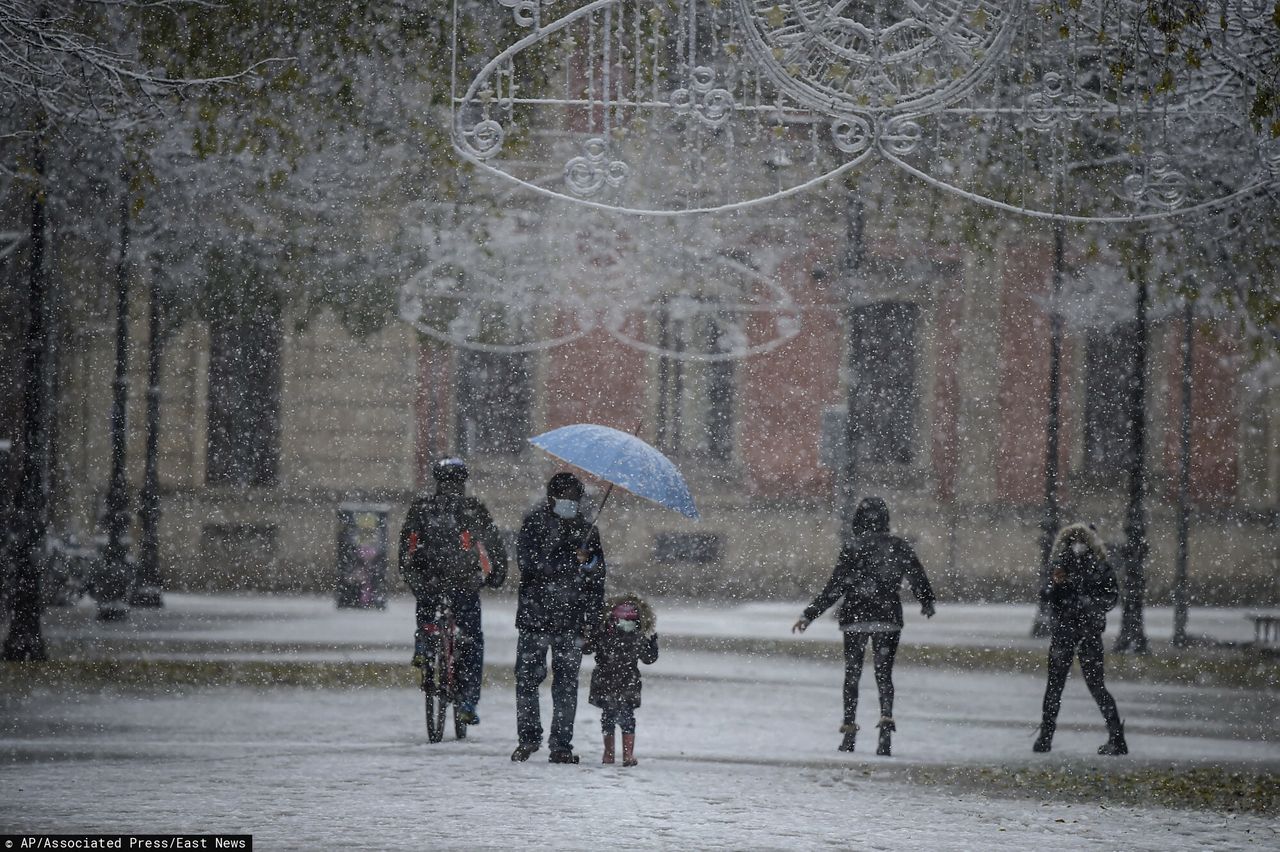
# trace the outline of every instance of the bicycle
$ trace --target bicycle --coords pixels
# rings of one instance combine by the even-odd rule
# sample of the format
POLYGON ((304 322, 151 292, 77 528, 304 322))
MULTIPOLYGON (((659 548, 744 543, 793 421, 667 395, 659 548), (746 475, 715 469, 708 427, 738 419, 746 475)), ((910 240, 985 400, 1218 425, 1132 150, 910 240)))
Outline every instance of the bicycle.
POLYGON ((461 698, 457 677, 456 654, 458 635, 456 620, 450 601, 446 598, 442 601, 435 620, 419 627, 430 641, 431 649, 423 668, 421 688, 425 696, 426 723, 429 742, 436 743, 443 741, 446 715, 449 705, 453 706, 453 724, 455 736, 459 741, 466 738, 467 726, 459 717, 461 698))

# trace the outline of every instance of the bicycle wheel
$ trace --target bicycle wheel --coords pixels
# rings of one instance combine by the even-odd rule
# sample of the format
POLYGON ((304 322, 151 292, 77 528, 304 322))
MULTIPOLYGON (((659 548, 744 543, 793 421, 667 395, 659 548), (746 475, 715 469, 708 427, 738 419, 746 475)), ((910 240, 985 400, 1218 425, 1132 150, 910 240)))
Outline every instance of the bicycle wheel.
POLYGON ((443 740, 446 710, 450 701, 443 675, 446 659, 442 648, 437 648, 432 657, 432 666, 424 671, 422 688, 425 698, 426 726, 430 743, 439 743, 443 740))

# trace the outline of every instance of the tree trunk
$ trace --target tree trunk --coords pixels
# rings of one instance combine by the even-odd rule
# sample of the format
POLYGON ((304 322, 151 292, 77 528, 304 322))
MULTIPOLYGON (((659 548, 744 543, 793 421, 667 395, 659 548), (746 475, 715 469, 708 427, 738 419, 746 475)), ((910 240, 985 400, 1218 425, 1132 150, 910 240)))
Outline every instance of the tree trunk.
POLYGON ((1148 642, 1144 625, 1145 583, 1145 561, 1149 548, 1145 502, 1147 486, 1146 477, 1146 377, 1149 329, 1148 325, 1147 240, 1144 234, 1138 250, 1140 255, 1135 264, 1138 274, 1136 278, 1135 335, 1133 343, 1133 366, 1129 388, 1130 449, 1129 454, 1129 493, 1125 525, 1124 562, 1124 595, 1121 627, 1113 650, 1143 654, 1148 653, 1148 642))
POLYGON ((128 617, 128 595, 133 581, 129 555, 131 517, 129 506, 127 475, 128 327, 128 290, 127 257, 129 245, 129 177, 122 171, 124 187, 121 203, 121 227, 120 252, 116 278, 116 326, 115 371, 110 425, 111 431, 111 475, 107 499, 108 541, 103 555, 101 571, 95 583, 99 620, 120 620, 128 617))
MULTIPOLYGON (((657 368, 658 392, 658 405, 655 428, 655 441, 658 447, 667 451, 671 450, 670 441, 670 410, 671 360, 663 353, 659 358, 657 368)), ((665 297, 659 305, 658 322, 658 345, 665 352, 670 344, 670 329, 671 321, 665 297)))
MULTIPOLYGON (((1053 227, 1054 241, 1050 319, 1051 325, 1049 371, 1049 394, 1046 424, 1046 446, 1044 484, 1044 498, 1040 540, 1040 581, 1036 594, 1047 585, 1049 577, 1049 564, 1053 542, 1061 524, 1059 501, 1059 455, 1061 420, 1060 411, 1062 343, 1063 330, 1060 304, 1062 279, 1064 274, 1065 226, 1061 221, 1055 221, 1053 227)), ((1038 637, 1047 637, 1051 629, 1050 616, 1047 601, 1040 600, 1031 635, 1038 637)))
POLYGON ((44 661, 47 655, 41 627, 42 603, 41 587, 48 516, 48 421, 49 401, 46 391, 45 373, 47 365, 49 316, 50 310, 44 271, 45 212, 44 197, 44 153, 42 140, 37 136, 33 159, 34 184, 30 201, 30 248, 27 328, 24 343, 23 378, 23 425, 21 474, 13 515, 17 526, 14 560, 13 612, 8 635, 3 646, 3 660, 19 662, 44 661))
POLYGON ((865 212, 861 198, 856 191, 847 189, 845 214, 846 236, 845 252, 842 259, 842 284, 845 288, 846 330, 848 337, 848 382, 844 428, 844 449, 842 479, 842 496, 840 511, 842 549, 851 546, 852 522, 857 504, 857 485, 860 441, 860 424, 858 347, 855 338, 856 278, 859 274, 865 257, 864 229, 865 225, 865 212))
POLYGON ((1179 453, 1179 477, 1177 503, 1177 548, 1175 568, 1175 581, 1173 591, 1174 615, 1172 643, 1181 648, 1188 643, 1186 629, 1188 617, 1187 578, 1189 547, 1189 501, 1190 453, 1192 418, 1194 315, 1194 303, 1188 295, 1184 302, 1181 378, 1180 442, 1179 453))

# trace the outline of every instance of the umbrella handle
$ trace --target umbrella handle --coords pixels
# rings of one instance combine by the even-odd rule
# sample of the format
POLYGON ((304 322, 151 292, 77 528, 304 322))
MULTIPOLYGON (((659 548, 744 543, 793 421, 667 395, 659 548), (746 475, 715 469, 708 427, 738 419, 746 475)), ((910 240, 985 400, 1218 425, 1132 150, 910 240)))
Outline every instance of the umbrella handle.
POLYGON ((585 547, 593 531, 597 529, 598 520, 604 509, 614 488, 614 483, 610 482, 601 503, 594 516, 592 524, 587 531, 579 545, 578 549, 581 550, 585 547))
MULTIPOLYGON (((604 509, 609 499, 614 488, 614 483, 610 481, 600 505, 596 512, 592 523, 579 545, 578 550, 582 550, 591 536, 591 533, 597 529, 598 520, 604 509)), ((637 436, 641 428, 643 421, 638 419, 631 433, 637 436)))

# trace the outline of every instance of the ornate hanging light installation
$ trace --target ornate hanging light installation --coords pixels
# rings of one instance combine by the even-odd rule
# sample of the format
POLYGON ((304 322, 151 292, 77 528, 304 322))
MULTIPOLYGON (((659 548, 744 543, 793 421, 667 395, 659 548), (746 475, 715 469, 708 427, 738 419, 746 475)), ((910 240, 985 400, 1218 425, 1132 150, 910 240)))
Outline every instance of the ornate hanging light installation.
POLYGON ((1227 0, 1198 6, 1200 18, 1169 22, 1149 0, 788 0, 455 0, 455 18, 477 27, 509 15, 517 32, 508 43, 473 56, 455 42, 453 134, 458 153, 478 166, 540 193, 608 210, 662 215, 731 210, 795 194, 877 157, 945 191, 1014 213, 1085 221, 1131 221, 1217 207, 1277 185, 1280 154, 1249 122, 1249 103, 1280 43, 1272 24, 1275 0, 1227 0))

